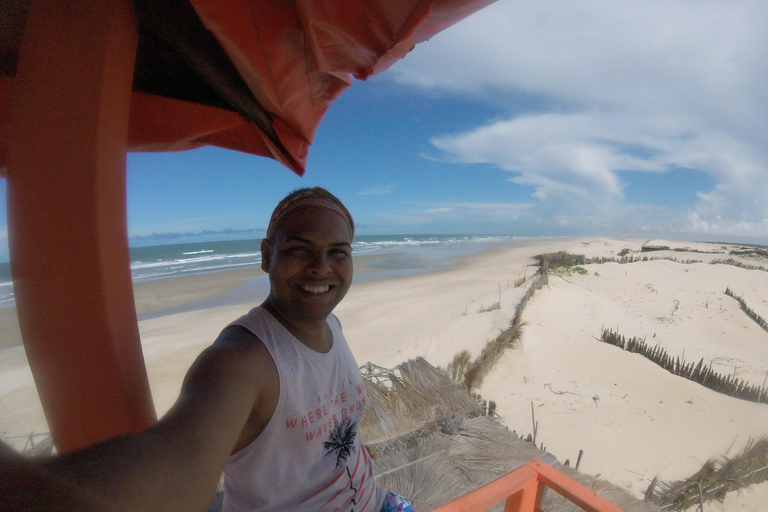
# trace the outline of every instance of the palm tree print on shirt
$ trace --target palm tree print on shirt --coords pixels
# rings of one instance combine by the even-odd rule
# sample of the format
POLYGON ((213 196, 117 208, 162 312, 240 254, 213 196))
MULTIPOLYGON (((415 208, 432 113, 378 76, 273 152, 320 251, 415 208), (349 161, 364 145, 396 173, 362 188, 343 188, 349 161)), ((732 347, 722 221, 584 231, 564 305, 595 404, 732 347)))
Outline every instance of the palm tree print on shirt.
POLYGON ((351 453, 355 451, 354 441, 356 436, 356 429, 357 423, 352 423, 349 417, 343 419, 340 423, 336 423, 335 427, 330 432, 328 441, 324 442, 324 446, 327 451, 325 455, 328 456, 336 452, 336 468, 338 468, 347 460, 351 453))
MULTIPOLYGON (((356 429, 357 423, 352 423, 349 417, 343 419, 340 423, 336 423, 335 427, 330 432, 328 441, 324 442, 324 446, 326 450, 326 456, 336 453, 336 468, 338 468, 347 461, 348 457, 355 451, 354 441, 357 433, 356 429)), ((358 491, 352 485, 352 478, 348 465, 346 471, 350 480, 349 486, 355 494, 358 491)), ((351 499, 353 506, 357 504, 354 498, 351 499)))

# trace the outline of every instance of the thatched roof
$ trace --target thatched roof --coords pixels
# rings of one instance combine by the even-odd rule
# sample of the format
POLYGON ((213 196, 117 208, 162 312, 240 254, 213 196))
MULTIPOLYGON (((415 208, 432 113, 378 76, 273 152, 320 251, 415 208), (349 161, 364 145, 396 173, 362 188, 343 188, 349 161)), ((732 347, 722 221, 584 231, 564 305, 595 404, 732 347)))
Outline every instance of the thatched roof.
MULTIPOLYGON (((426 360, 421 358, 403 363, 389 372, 376 371, 378 384, 371 379, 366 382, 369 401, 361 427, 361 435, 365 443, 376 451, 375 470, 378 483, 389 490, 411 498, 416 510, 427 512, 452 501, 493 481, 545 453, 529 443, 522 440, 494 418, 483 415, 485 410, 462 386, 451 381, 447 375, 431 366, 426 360), (381 377, 387 372, 389 376, 388 382, 381 377)), ((632 497, 623 489, 556 463, 556 468, 629 512, 645 512, 658 511, 657 507, 632 497)), ((553 492, 547 492, 542 509, 552 512, 582 510, 553 492)))
POLYGON ((482 414, 482 408, 472 396, 464 392, 441 372, 421 358, 403 363, 396 368, 387 372, 386 378, 377 383, 372 379, 365 379, 368 402, 360 429, 360 435, 369 446, 383 443, 419 430, 428 430, 434 427, 435 423, 448 418, 460 416, 478 416, 482 414))
MULTIPOLYGON (((360 429, 362 441, 377 453, 374 466, 377 483, 388 490, 410 498, 416 510, 427 512, 446 504, 503 476, 534 459, 554 460, 553 456, 537 449, 532 443, 524 441, 494 418, 485 415, 486 409, 460 385, 450 380, 446 374, 432 366, 423 357, 403 363, 390 370, 368 363, 361 368, 368 397, 368 403, 360 429)), ((556 469, 629 512, 660 512, 658 507, 632 497, 623 489, 555 462, 556 469)), ((582 509, 554 492, 546 492, 541 509, 551 512, 576 512, 582 509)), ((220 512, 222 495, 219 491, 208 512, 220 512)), ((489 510, 502 511, 505 504, 501 503, 489 510)))

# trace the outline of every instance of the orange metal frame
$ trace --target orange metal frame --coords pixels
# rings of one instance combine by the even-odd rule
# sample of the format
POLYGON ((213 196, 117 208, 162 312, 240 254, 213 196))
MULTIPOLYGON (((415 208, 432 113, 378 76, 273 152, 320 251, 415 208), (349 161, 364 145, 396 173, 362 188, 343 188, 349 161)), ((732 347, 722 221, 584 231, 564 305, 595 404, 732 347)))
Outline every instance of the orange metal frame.
POLYGON ((449 504, 432 511, 435 512, 480 512, 506 499, 505 512, 543 512, 540 507, 546 489, 550 488, 588 512, 625 512, 624 510, 603 498, 540 460, 536 459, 503 477, 449 504))
POLYGON ((36 0, 31 2, 22 42, 11 105, 7 154, 7 181, 9 244, 17 309, 26 352, 53 438, 60 453, 66 453, 119 435, 147 428, 157 421, 141 347, 132 290, 127 229, 126 186, 126 160, 131 90, 138 33, 131 0, 36 0))

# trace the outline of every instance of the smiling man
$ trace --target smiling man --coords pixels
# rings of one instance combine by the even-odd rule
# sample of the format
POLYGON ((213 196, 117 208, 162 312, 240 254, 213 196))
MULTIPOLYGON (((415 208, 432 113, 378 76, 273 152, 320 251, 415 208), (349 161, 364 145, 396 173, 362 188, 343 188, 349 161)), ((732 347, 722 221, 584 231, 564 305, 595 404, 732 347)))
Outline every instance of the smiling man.
POLYGON ((353 268, 351 255, 354 226, 351 215, 334 196, 320 188, 298 190, 283 200, 272 215, 265 239, 261 243, 262 269, 270 275, 270 295, 262 306, 279 320, 290 331, 307 346, 321 352, 329 351, 331 343, 331 333, 326 321, 331 312, 346 294, 351 283, 353 268))
POLYGON ((295 191, 278 204, 271 218, 266 236, 261 245, 263 270, 269 273, 270 295, 264 303, 230 325, 216 342, 225 346, 231 342, 250 345, 258 354, 255 368, 257 395, 253 408, 225 468, 224 511, 351 511, 410 510, 408 502, 376 486, 371 458, 362 445, 358 433, 366 402, 365 390, 358 367, 332 311, 347 293, 353 276, 352 250, 355 223, 344 205, 326 190, 316 187, 295 191))
POLYGON ((358 434, 367 399, 361 375, 333 311, 350 287, 353 271, 351 254, 355 223, 344 205, 324 188, 296 190, 277 205, 262 244, 262 268, 269 273, 270 293, 265 302, 225 328, 215 342, 199 356, 186 375, 178 401, 156 425, 145 431, 122 436, 75 453, 39 462, 27 460, 0 444, 0 509, 156 512, 207 510, 223 469, 225 476, 224 512, 413 512, 410 502, 379 487, 374 480, 373 463, 358 434))

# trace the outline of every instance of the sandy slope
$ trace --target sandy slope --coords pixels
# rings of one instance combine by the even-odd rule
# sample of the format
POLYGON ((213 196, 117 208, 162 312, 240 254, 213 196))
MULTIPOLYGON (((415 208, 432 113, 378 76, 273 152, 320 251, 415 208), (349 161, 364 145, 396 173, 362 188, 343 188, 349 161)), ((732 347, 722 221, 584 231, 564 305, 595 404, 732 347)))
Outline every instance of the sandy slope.
MULTIPOLYGON (((526 309, 524 346, 507 353, 482 386, 481 394, 496 400, 505 422, 519 433, 532 432, 531 402, 539 425, 537 439, 559 458, 575 460, 581 448, 584 452, 581 469, 629 487, 637 496, 644 492, 654 474, 668 480, 687 478, 708 458, 738 453, 750 437, 768 433, 768 405, 752 403, 722 395, 671 374, 641 356, 625 352, 596 340, 603 326, 610 326, 627 336, 645 337, 649 342, 657 342, 672 354, 696 361, 702 358, 720 373, 731 373, 761 385, 768 369, 768 334, 742 312, 738 303, 723 293, 727 285, 739 291, 756 310, 768 311, 768 273, 723 265, 695 264, 685 265, 668 261, 655 261, 646 263, 589 265, 587 275, 551 277, 549 287, 537 293, 526 309)), ((583 245, 571 248, 570 252, 590 253, 607 252, 618 240, 598 248, 583 245)), ((699 254, 666 253, 673 257, 710 258, 699 254)), ((759 510, 734 506, 733 510, 759 510)))

